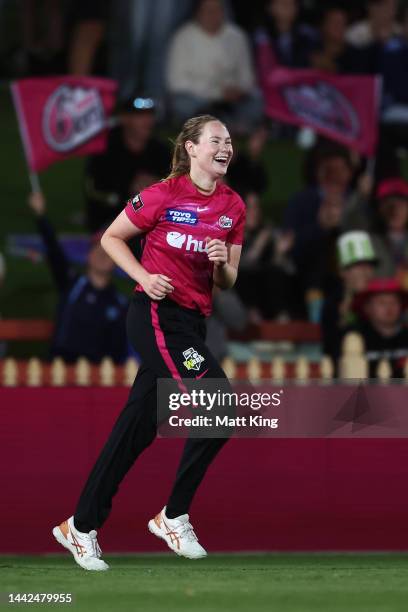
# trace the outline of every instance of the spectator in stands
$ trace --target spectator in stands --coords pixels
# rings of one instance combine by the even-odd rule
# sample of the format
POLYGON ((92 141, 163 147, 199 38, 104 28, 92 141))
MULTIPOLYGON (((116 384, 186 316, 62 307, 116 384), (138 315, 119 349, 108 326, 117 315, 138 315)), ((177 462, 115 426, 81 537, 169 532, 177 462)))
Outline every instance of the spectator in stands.
POLYGON ((48 264, 59 294, 59 303, 56 316, 55 330, 50 351, 50 357, 61 357, 68 363, 72 363, 81 357, 86 357, 90 362, 98 364, 104 357, 110 357, 115 363, 121 363, 126 359, 128 351, 125 327, 125 316, 127 309, 127 299, 118 293, 112 282, 114 264, 99 244, 99 235, 93 236, 87 260, 87 271, 83 274, 77 274, 70 266, 56 237, 55 232, 46 215, 46 203, 42 192, 30 193, 28 204, 35 214, 37 227, 44 242, 48 264))
POLYGON ((61 54, 64 42, 63 21, 63 8, 61 0, 21 0, 18 11, 22 25, 22 47, 18 61, 21 70, 28 75, 42 75, 60 71, 62 67, 61 54))
POLYGON ((380 183, 377 192, 378 211, 379 219, 377 232, 373 236, 376 250, 380 260, 380 273, 384 276, 397 276, 404 288, 408 288, 408 183, 401 179, 389 179, 380 183))
POLYGON ((119 213, 129 197, 168 174, 171 155, 169 147, 153 134, 156 125, 154 101, 150 98, 132 97, 119 107, 119 125, 112 129, 110 133, 106 153, 90 157, 86 166, 85 184, 86 206, 86 227, 91 232, 95 232, 110 223, 119 213))
POLYGON ((310 61, 313 68, 334 73, 351 73, 360 71, 360 56, 355 48, 348 44, 345 37, 348 19, 346 11, 340 8, 334 7, 329 7, 324 10, 321 22, 320 31, 321 39, 317 50, 311 53, 310 61))
POLYGON ((375 42, 382 42, 386 41, 392 37, 401 33, 401 28, 397 21, 397 16, 398 4, 397 0, 367 0, 367 7, 368 14, 366 19, 353 24, 348 29, 346 35, 347 42, 356 47, 366 47, 375 42))
POLYGON ((336 268, 335 256, 336 248, 336 240, 342 229, 344 211, 351 192, 351 184, 354 168, 350 154, 346 149, 332 143, 323 143, 318 146, 318 153, 315 158, 315 183, 291 198, 284 213, 284 224, 285 228, 294 232, 294 242, 293 255, 298 271, 301 288, 305 292, 310 289, 325 290, 336 268))
MULTIPOLYGON (((406 76, 408 68, 408 41, 405 36, 393 34, 390 32, 388 36, 374 41, 365 48, 367 72, 380 75, 382 79, 382 106, 381 119, 383 124, 408 124, 408 86, 406 76)), ((396 145, 405 146, 407 135, 406 126, 403 134, 399 135, 400 128, 396 129, 396 134, 389 134, 388 139, 396 140, 396 145)))
POLYGON ((369 234, 363 231, 350 231, 341 235, 337 242, 337 250, 339 274, 336 282, 329 294, 325 297, 322 310, 321 321, 323 340, 323 353, 330 356, 336 364, 340 354, 341 341, 346 329, 355 322, 356 316, 352 306, 356 293, 363 291, 374 277, 378 261, 369 234))
POLYGON ((268 136, 268 129, 264 126, 260 126, 258 129, 253 131, 247 139, 246 146, 235 153, 230 163, 227 181, 231 187, 243 197, 248 193, 254 192, 261 196, 268 188, 268 176, 262 159, 262 155, 268 136))
POLYGON ((83 0, 72 3, 69 13, 69 26, 70 32, 67 59, 68 74, 81 76, 86 75, 101 75, 106 76, 109 70, 108 47, 108 38, 107 34, 110 18, 112 0, 83 0))
POLYGON ((408 355, 408 330, 403 321, 403 317, 408 303, 408 293, 402 289, 398 282, 389 278, 379 278, 371 281, 365 290, 356 296, 354 306, 361 317, 361 322, 351 329, 362 335, 365 347, 365 355, 369 363, 369 374, 371 378, 376 376, 378 364, 381 359, 389 360, 394 378, 400 378, 404 376, 404 368, 408 355))
POLYGON ((295 269, 293 263, 287 255, 293 242, 292 232, 279 232, 263 220, 258 194, 254 193, 247 193, 244 198, 247 208, 245 236, 240 263, 240 271, 235 288, 237 293, 244 304, 249 310, 249 316, 252 322, 259 322, 264 319, 274 319, 293 316, 297 308, 294 289, 295 281, 295 269))
POLYGON ((243 331, 246 326, 248 318, 247 310, 234 289, 220 291, 216 289, 213 296, 213 310, 211 315, 207 320, 207 333, 206 342, 212 353, 218 361, 222 361, 228 354, 228 331, 243 331))
POLYGON ((145 95, 154 98, 158 107, 159 120, 163 117, 165 97, 165 69, 168 44, 175 30, 182 25, 191 14, 196 0, 115 0, 112 13, 111 74, 119 82, 119 99, 124 100, 130 97, 135 90, 141 91, 145 95))
POLYGON ((176 120, 181 122, 187 118, 205 112, 213 112, 222 119, 228 121, 229 126, 236 131, 246 132, 250 126, 257 124, 261 117, 262 107, 260 94, 257 89, 248 40, 244 32, 237 26, 227 22, 221 0, 200 0, 194 19, 178 30, 171 41, 166 81, 170 97, 171 112, 176 120))
POLYGON ((400 178, 396 177, 381 181, 376 192, 376 205, 374 209, 369 200, 361 196, 350 201, 347 214, 349 218, 348 225, 365 229, 370 232, 375 251, 379 260, 378 275, 385 277, 397 277, 404 288, 408 288, 408 182, 400 178))
POLYGON ((255 43, 260 44, 268 43, 271 53, 271 64, 270 69, 277 65, 282 65, 295 68, 303 68, 309 66, 311 51, 316 47, 318 39, 316 31, 309 26, 299 22, 299 0, 267 0, 265 4, 264 13, 261 24, 255 31, 255 43))

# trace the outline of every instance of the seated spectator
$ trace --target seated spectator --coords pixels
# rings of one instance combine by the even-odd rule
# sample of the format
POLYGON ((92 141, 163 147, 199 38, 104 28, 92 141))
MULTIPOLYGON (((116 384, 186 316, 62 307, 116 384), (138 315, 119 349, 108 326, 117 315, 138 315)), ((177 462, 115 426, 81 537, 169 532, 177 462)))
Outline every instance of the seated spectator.
POLYGON ((110 223, 119 213, 130 196, 167 175, 169 170, 171 154, 169 147, 154 135, 155 121, 154 101, 149 98, 132 98, 121 105, 119 109, 119 125, 110 131, 107 149, 103 154, 91 156, 87 162, 85 175, 86 215, 86 227, 91 232, 95 232, 110 223))
POLYGON ((379 260, 378 275, 384 277, 396 277, 404 288, 408 288, 408 182, 398 177, 381 181, 376 192, 376 208, 370 207, 370 201, 363 198, 356 199, 348 209, 348 213, 354 226, 363 228, 370 232, 375 251, 379 260))
POLYGON ((281 65, 296 68, 309 67, 310 54, 317 44, 317 34, 311 27, 299 22, 299 0, 266 0, 264 14, 261 25, 255 32, 255 43, 269 44, 271 64, 268 69, 272 69, 277 65, 281 65))
POLYGON ((108 71, 108 29, 110 22, 112 0, 81 0, 81 2, 73 2, 70 6, 68 23, 70 32, 67 56, 67 66, 69 74, 80 76, 87 75, 95 75, 106 76, 108 71))
POLYGON ((254 192, 260 195, 268 189, 268 175, 261 158, 268 135, 268 129, 264 126, 262 126, 249 135, 245 148, 237 151, 234 155, 230 163, 227 180, 229 185, 243 197, 246 193, 254 192))
POLYGON ((348 18, 346 13, 342 8, 330 7, 325 9, 322 17, 320 29, 321 40, 317 50, 311 53, 310 60, 311 66, 316 69, 336 73, 351 73, 360 71, 360 55, 357 50, 347 43, 345 38, 348 18))
POLYGON ((397 22, 397 16, 398 4, 397 0, 367 0, 367 18, 351 25, 348 29, 346 35, 346 39, 348 43, 356 47, 365 47, 379 41, 383 42, 395 35, 401 34, 401 28, 397 22))
POLYGON ((346 329, 355 322, 356 316, 352 308, 355 295, 365 289, 374 276, 378 260, 368 233, 361 231, 350 231, 341 235, 337 242, 337 250, 339 273, 336 283, 324 300, 321 317, 321 321, 323 341, 323 353, 330 356, 335 364, 340 356, 341 341, 346 329))
POLYGON ((165 100, 165 70, 168 45, 172 35, 190 16, 197 0, 115 0, 112 5, 110 28, 110 37, 111 41, 110 50, 110 74, 118 83, 118 95, 120 100, 125 100, 131 96, 134 91, 141 91, 146 95, 155 99, 159 121, 163 119, 165 100))
POLYGON ((389 278, 379 278, 370 282, 365 290, 356 296, 354 306, 361 317, 362 321, 351 329, 357 331, 363 337, 365 348, 365 356, 369 363, 369 377, 376 377, 378 364, 381 359, 389 359, 393 378, 402 378, 404 374, 404 367, 408 354, 408 330, 403 321, 403 316, 408 304, 408 293, 402 289, 398 282, 389 278))
POLYGON ((248 41, 244 32, 237 26, 226 21, 221 0, 200 0, 194 20, 187 23, 175 33, 170 46, 166 81, 170 97, 170 105, 173 116, 179 123, 190 117, 201 113, 210 112, 228 122, 230 127, 236 131, 246 132, 261 119, 262 107, 260 94, 256 88, 255 78, 248 41))
POLYGON ((281 317, 295 316, 299 307, 295 295, 295 271, 292 261, 286 256, 292 245, 292 234, 288 232, 278 232, 263 220, 258 196, 254 193, 249 193, 244 198, 247 208, 245 235, 240 263, 240 269, 235 288, 238 295, 244 304, 249 310, 249 317, 254 322, 259 322, 264 319, 275 319, 281 317))
POLYGON ((110 357, 115 363, 121 363, 127 358, 128 350, 125 327, 125 314, 127 310, 127 299, 118 293, 112 282, 114 263, 100 246, 100 235, 93 236, 87 262, 87 271, 83 274, 79 274, 71 268, 57 239, 53 228, 46 216, 46 203, 42 192, 30 193, 28 204, 35 214, 37 227, 45 245, 48 264, 59 294, 59 302, 56 315, 55 329, 50 352, 51 358, 60 357, 67 363, 72 363, 83 356, 96 365, 105 357, 110 357))
POLYGON ((241 301, 234 288, 227 290, 215 290, 213 297, 213 310, 211 315, 207 320, 207 331, 206 342, 215 358, 221 362, 224 358, 228 356, 228 331, 243 331, 247 323, 247 310, 241 301))
MULTIPOLYGON (((19 59, 20 66, 27 76, 38 76, 53 73, 59 73, 63 69, 62 52, 64 44, 64 19, 63 2, 59 0, 21 0, 16 12, 21 20, 22 30, 22 47, 19 59)), ((0 10, 5 8, 0 6, 0 10)))
POLYGON ((392 276, 398 278, 404 288, 408 288, 408 183, 401 179, 390 179, 381 182, 377 190, 378 216, 377 227, 374 227, 373 239, 380 262, 379 272, 380 276, 392 276))
POLYGON ((315 159, 314 183, 291 198, 284 213, 284 224, 285 228, 294 232, 294 241, 293 256, 298 271, 301 288, 305 292, 310 289, 325 290, 332 277, 336 267, 335 255, 337 238, 342 229, 344 212, 346 208, 346 204, 351 192, 351 181, 354 169, 349 152, 342 147, 331 143, 324 143, 318 147, 318 153, 315 159))

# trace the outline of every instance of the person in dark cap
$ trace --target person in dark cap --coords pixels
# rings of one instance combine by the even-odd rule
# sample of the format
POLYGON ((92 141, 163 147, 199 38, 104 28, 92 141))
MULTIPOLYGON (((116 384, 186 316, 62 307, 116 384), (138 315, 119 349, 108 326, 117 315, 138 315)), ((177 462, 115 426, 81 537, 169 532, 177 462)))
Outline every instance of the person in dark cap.
POLYGON ((125 323, 128 300, 118 292, 112 281, 112 277, 115 265, 99 244, 102 232, 94 234, 91 238, 86 270, 82 275, 71 267, 57 238, 53 227, 46 215, 46 201, 41 191, 29 194, 28 204, 35 215, 37 228, 45 247, 47 261, 53 279, 58 291, 59 298, 55 320, 55 328, 50 349, 50 358, 61 357, 67 363, 74 363, 79 357, 85 357, 92 363, 99 363, 105 357, 109 357, 116 363, 121 363, 126 359, 128 352, 125 323))
POLYGON ((155 109, 155 101, 151 98, 134 96, 119 105, 117 111, 117 125, 110 132, 106 151, 100 155, 93 155, 87 161, 85 173, 86 226, 90 233, 107 226, 120 212, 131 195, 140 191, 168 174, 171 158, 170 147, 153 134, 156 122, 155 109))

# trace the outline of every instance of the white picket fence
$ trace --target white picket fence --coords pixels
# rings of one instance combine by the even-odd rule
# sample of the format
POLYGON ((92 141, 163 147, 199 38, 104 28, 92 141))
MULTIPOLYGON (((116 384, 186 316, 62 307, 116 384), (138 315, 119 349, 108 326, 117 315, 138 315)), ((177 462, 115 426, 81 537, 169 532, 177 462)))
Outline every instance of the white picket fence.
MULTIPOLYGON (((115 366, 109 358, 104 359, 99 366, 92 365, 84 358, 80 358, 75 365, 68 365, 58 358, 50 363, 45 363, 36 358, 32 358, 27 361, 17 361, 11 357, 0 361, 0 386, 8 387, 27 386, 31 387, 48 386, 58 387, 69 386, 131 386, 138 370, 137 360, 130 359, 122 366, 115 366)), ((261 362, 258 358, 253 358, 242 364, 228 357, 221 364, 229 379, 265 380, 280 381, 290 379, 304 382, 317 379, 324 381, 332 381, 334 376, 334 367, 331 359, 325 355, 317 364, 301 356, 294 362, 290 363, 279 357, 275 357, 268 363, 261 362)), ((364 354, 364 344, 362 339, 357 333, 350 333, 344 339, 342 356, 339 363, 338 378, 343 380, 356 379, 367 379, 369 369, 364 354)), ((379 362, 377 369, 377 378, 385 382, 391 378, 391 365, 384 359, 379 362)), ((404 380, 408 381, 408 359, 404 371, 404 380)))

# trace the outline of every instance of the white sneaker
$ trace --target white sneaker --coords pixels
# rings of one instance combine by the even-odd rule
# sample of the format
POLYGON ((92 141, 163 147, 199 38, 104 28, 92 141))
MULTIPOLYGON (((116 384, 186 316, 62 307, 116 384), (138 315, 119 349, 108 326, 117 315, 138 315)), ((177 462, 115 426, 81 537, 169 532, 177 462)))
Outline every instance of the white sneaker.
POLYGON ((79 532, 74 525, 73 516, 54 528, 52 532, 56 540, 63 546, 72 553, 76 562, 85 570, 102 571, 109 569, 109 565, 100 558, 102 553, 97 540, 97 532, 94 530, 88 533, 79 532))
POLYGON ((170 549, 179 555, 192 559, 196 559, 208 556, 205 550, 199 543, 197 537, 189 520, 189 515, 185 514, 172 519, 167 518, 165 514, 166 508, 165 506, 162 511, 153 519, 149 520, 148 527, 149 531, 166 542, 170 549))

